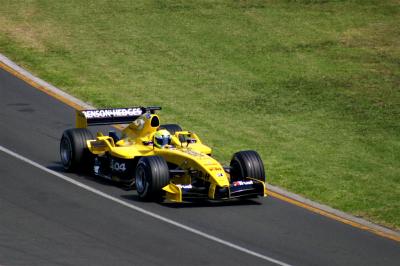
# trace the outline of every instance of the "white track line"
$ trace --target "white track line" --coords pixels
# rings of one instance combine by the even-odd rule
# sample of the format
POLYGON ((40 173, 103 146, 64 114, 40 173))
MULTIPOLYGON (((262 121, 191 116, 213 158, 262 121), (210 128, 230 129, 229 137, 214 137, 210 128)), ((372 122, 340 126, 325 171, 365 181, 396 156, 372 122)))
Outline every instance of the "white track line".
POLYGON ((291 266, 291 265, 270 257, 256 252, 222 239, 190 227, 152 212, 146 210, 137 206, 133 205, 114 197, 107 194, 64 175, 49 169, 31 160, 8 149, 0 145, 0 150, 5 153, 29 164, 44 171, 68 182, 93 193, 119 204, 136 211, 177 227, 197 235, 224 245, 248 254, 259 258, 277 265, 286 266, 291 266))

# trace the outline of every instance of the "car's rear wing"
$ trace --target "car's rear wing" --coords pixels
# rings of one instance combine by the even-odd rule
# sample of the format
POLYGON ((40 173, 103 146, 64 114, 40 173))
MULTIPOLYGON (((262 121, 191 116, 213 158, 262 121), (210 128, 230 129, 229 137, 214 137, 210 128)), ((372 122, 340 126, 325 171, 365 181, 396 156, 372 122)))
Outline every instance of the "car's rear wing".
POLYGON ((148 112, 153 114, 156 110, 161 110, 161 107, 152 106, 154 107, 140 107, 118 108, 103 109, 81 110, 77 110, 76 115, 76 128, 85 128, 89 126, 99 125, 122 124, 127 124, 132 122, 145 113, 148 112))

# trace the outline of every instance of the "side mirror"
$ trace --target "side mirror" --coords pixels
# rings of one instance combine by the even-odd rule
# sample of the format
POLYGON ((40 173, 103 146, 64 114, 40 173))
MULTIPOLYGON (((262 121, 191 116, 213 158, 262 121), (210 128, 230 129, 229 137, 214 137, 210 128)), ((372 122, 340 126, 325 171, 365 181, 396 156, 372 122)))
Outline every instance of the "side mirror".
POLYGON ((185 146, 187 147, 190 145, 188 144, 196 143, 196 139, 187 137, 186 140, 187 145, 185 146))
POLYGON ((196 139, 192 138, 187 138, 186 141, 188 144, 196 143, 197 142, 196 139))

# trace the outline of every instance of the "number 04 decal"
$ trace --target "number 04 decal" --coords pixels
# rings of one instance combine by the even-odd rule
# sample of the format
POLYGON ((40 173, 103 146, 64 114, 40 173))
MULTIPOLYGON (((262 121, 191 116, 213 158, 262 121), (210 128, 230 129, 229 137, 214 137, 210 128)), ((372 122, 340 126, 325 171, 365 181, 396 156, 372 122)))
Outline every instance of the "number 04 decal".
POLYGON ((122 172, 126 171, 126 167, 125 163, 122 163, 116 162, 112 164, 112 169, 116 171, 120 171, 122 172))

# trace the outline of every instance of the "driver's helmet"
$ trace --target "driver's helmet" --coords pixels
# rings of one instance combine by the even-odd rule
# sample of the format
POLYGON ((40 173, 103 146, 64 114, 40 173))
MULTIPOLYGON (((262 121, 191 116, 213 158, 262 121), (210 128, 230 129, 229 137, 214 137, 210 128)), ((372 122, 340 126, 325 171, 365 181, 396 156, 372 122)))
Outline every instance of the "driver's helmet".
POLYGON ((168 130, 162 129, 157 131, 156 131, 154 135, 154 145, 159 148, 163 148, 165 145, 169 145, 171 142, 171 135, 168 130))

